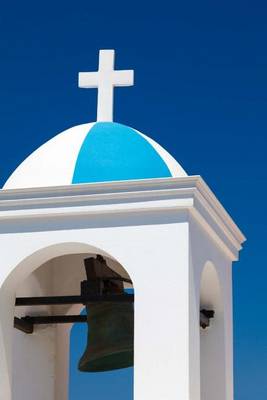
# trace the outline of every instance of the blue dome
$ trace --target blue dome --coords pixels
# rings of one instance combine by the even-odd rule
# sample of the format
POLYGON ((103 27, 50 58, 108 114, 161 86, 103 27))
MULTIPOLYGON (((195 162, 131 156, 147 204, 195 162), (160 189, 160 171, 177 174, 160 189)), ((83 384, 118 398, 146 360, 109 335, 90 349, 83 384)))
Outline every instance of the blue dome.
POLYGON ((84 141, 79 152, 74 172, 72 183, 77 183, 100 182, 137 179, 168 177, 172 176, 169 169, 164 161, 153 147, 148 142, 148 141, 133 129, 129 127, 116 123, 104 122, 99 122, 93 126, 84 141))
POLYGON ((165 178, 175 176, 186 176, 185 172, 175 160, 159 145, 151 139, 134 129, 121 124, 110 122, 98 122, 75 126, 57 135, 34 152, 18 167, 5 184, 4 188, 33 187, 115 181, 159 178, 165 178))

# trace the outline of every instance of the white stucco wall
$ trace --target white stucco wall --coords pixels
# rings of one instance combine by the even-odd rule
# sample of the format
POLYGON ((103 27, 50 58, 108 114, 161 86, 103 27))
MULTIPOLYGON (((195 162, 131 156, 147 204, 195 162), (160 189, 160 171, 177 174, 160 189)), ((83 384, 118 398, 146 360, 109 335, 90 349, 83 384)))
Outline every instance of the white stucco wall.
POLYGON ((215 311, 215 318, 211 320, 211 326, 205 330, 201 329, 198 334, 196 329, 191 329, 191 335, 194 335, 192 351, 192 359, 195 366, 194 380, 198 383, 191 386, 193 392, 197 389, 201 394, 201 400, 233 400, 233 357, 232 340, 233 336, 232 315, 232 263, 220 248, 214 245, 213 240, 191 219, 190 226, 190 268, 192 289, 190 299, 190 306, 192 315, 202 308, 210 309, 215 311))
MULTIPOLYGON (((135 303, 135 310, 137 317, 135 321, 135 395, 137 399, 144 399, 149 396, 158 399, 166 398, 171 400, 176 396, 188 397, 188 373, 184 366, 188 357, 187 353, 188 319, 188 292, 186 284, 187 280, 188 258, 187 223, 168 225, 163 224, 125 227, 111 229, 75 230, 75 234, 69 231, 51 232, 37 232, 33 235, 19 235, 21 260, 25 259, 26 253, 34 254, 44 243, 48 246, 60 241, 69 242, 73 236, 80 242, 96 243, 98 248, 108 249, 108 253, 115 255, 127 269, 134 282, 136 298, 135 303), (164 384, 155 386, 153 382, 160 379, 166 370, 166 366, 171 372, 164 380, 164 384), (162 288, 162 275, 164 271, 164 265, 168 265, 169 272, 164 279, 165 283, 162 288), (164 302, 159 301, 159 292, 168 292, 164 302), (163 318, 164 324, 159 326, 158 321, 159 314, 163 318), (179 310, 179 317, 173 320, 173 314, 179 310), (163 348, 162 341, 166 342, 163 348)), ((31 261, 23 261, 19 268, 27 274, 38 265, 38 256, 31 261)), ((27 399, 33 398, 33 393, 28 392, 33 389, 33 385, 28 388, 27 399)), ((42 400, 52 399, 47 389, 42 400)), ((50 372, 42 368, 43 381, 47 381, 44 376, 50 372)), ((63 245, 62 251, 70 251, 67 245, 63 245)), ((4 238, 10 243, 8 235, 4 238)), ((16 234, 11 237, 16 241, 16 234)), ((16 255, 20 252, 18 248, 16 255)), ((13 293, 11 299, 15 298, 13 293)), ((51 251, 45 256, 48 257, 51 251)))
MULTIPOLYGON (((54 378, 55 372, 54 368, 55 342, 55 328, 51 326, 44 326, 36 329, 33 335, 27 335, 17 330, 13 329, 13 338, 12 393, 12 400, 19 400, 29 398, 34 398, 42 400, 53 398, 54 386, 54 378), (47 373, 43 374, 44 369, 47 373)), ((25 281, 20 283, 16 292, 16 296, 42 296, 49 292, 52 283, 51 274, 51 267, 48 262, 43 268, 38 269, 31 274, 25 281)), ((36 307, 33 306, 29 307, 20 307, 16 309, 16 316, 33 315, 47 315, 51 313, 51 308, 46 306, 36 307)))
MULTIPOLYGON (((32 275, 23 289, 29 292, 37 290, 45 291, 51 286, 57 293, 72 290, 81 277, 82 265, 73 270, 74 254, 100 254, 115 260, 126 269, 133 282, 135 290, 135 345, 134 400, 212 400, 212 390, 203 391, 206 380, 202 370, 219 371, 201 362, 200 356, 205 346, 200 347, 199 316, 201 274, 205 265, 210 262, 215 266, 221 286, 224 310, 224 328, 225 346, 221 348, 220 357, 225 365, 218 379, 219 400, 232 400, 232 319, 231 262, 236 259, 243 239, 242 234, 199 178, 189 177, 185 179, 107 184, 104 189, 96 184, 68 188, 46 189, 13 192, 7 191, 2 202, 0 192, 0 244, 2 265, 0 278, 0 400, 11 400, 19 385, 19 373, 14 373, 12 362, 21 352, 17 371, 24 369, 27 356, 31 358, 25 380, 31 375, 31 369, 36 368, 34 344, 28 335, 26 349, 28 354, 24 354, 23 343, 19 344, 19 351, 15 354, 13 321, 15 297, 20 284, 41 265, 56 257, 70 255, 67 261, 62 258, 49 264, 45 269, 49 276, 41 277, 42 284, 40 289, 38 273, 32 275), (62 285, 62 272, 64 276, 64 285, 62 285)), ((35 336, 43 342, 38 347, 42 357, 42 364, 39 370, 42 374, 41 394, 37 399, 48 400, 58 400, 54 382, 58 385, 65 379, 54 376, 57 372, 58 340, 49 341, 52 336, 46 328, 35 336)), ((35 370, 36 380, 30 382, 26 393, 21 395, 20 400, 35 400, 38 374, 35 370)))

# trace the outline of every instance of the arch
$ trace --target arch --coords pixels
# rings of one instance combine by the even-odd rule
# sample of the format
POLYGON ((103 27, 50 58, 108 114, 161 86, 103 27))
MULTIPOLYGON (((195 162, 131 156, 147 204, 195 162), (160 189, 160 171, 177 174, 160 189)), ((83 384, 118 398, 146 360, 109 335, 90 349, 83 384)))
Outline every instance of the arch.
POLYGON ((200 329, 200 374, 201 400, 224 400, 226 395, 225 390, 225 319, 224 310, 223 293, 219 275, 215 265, 212 262, 208 261, 204 266, 201 277, 200 292, 200 309, 215 310, 215 318, 210 320, 210 327, 204 329, 200 329))
MULTIPOLYGON (((58 257, 64 255, 68 255, 82 253, 89 254, 100 254, 114 260, 114 257, 103 249, 98 248, 87 243, 77 242, 61 242, 41 248, 24 259, 9 273, 0 287, 0 296, 1 294, 2 288, 9 289, 13 289, 18 281, 22 281, 36 269, 41 265, 53 258, 58 257)), ((115 260, 121 265, 122 265, 119 260, 115 260)), ((126 272, 128 271, 124 268, 126 272)))
MULTIPOLYGON (((5 381, 6 393, 5 399, 11 399, 11 393, 13 369, 11 360, 14 343, 12 339, 13 331, 14 302, 18 285, 32 276, 39 267, 43 266, 48 262, 62 256, 81 255, 85 254, 87 255, 101 254, 113 263, 117 269, 115 270, 120 273, 123 271, 128 277, 129 275, 127 271, 117 259, 104 250, 90 245, 91 244, 76 242, 62 242, 41 248, 22 260, 8 275, 0 288, 0 301, 2 308, 6 311, 0 313, 1 317, 0 326, 0 336, 2 332, 4 349, 2 354, 6 355, 6 359, 0 362, 0 372, 7 372, 7 380, 5 381), (5 330, 3 331, 3 326, 5 330)), ((17 398, 23 399, 28 397, 21 392, 17 398)), ((51 391, 50 395, 47 395, 47 399, 54 398, 51 391)), ((29 341, 31 337, 26 335, 25 340, 29 341)), ((38 341, 37 335, 32 339, 38 341)), ((46 340, 50 340, 49 337, 49 331, 46 340)), ((24 350, 20 343, 18 347, 24 350)), ((56 398, 61 398, 55 393, 56 398)), ((65 310, 69 314, 69 308, 65 310)))

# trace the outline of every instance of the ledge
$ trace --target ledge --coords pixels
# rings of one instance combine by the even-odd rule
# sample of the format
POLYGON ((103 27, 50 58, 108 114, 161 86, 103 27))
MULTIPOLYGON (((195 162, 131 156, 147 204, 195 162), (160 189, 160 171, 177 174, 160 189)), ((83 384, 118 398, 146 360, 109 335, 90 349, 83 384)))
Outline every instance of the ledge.
POLYGON ((0 189, 0 221, 10 222, 15 220, 64 216, 131 213, 136 212, 141 213, 155 211, 162 212, 170 210, 176 211, 187 210, 190 214, 228 253, 232 260, 237 259, 238 253, 245 238, 232 219, 200 176, 191 176, 180 178, 166 178, 143 180, 85 184, 64 186, 18 189, 0 189))

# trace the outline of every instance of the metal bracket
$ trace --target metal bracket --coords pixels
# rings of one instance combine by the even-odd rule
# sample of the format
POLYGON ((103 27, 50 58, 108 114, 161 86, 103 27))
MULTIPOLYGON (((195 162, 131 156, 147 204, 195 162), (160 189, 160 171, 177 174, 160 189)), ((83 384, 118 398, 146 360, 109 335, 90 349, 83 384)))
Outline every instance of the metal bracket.
MULTIPOLYGON (((83 323, 87 322, 87 315, 54 315, 52 316, 26 316, 21 318, 15 317, 14 320, 14 327, 19 330, 25 333, 29 334, 33 333, 34 329, 34 325, 41 324, 51 324, 74 323, 83 323)), ((214 318, 215 312, 212 310, 201 309, 200 314, 200 325, 203 330, 210 326, 210 319, 214 318)), ((131 297, 126 301, 133 301, 133 295, 126 295, 131 297)))
POLYGON ((34 329, 34 325, 39 324, 48 325, 46 324, 51 324, 74 323, 86 323, 87 321, 87 316, 85 315, 55 315, 51 316, 28 316, 20 318, 16 317, 14 319, 14 327, 19 330, 20 330, 25 333, 29 334, 33 333, 34 329))
POLYGON ((213 318, 214 318, 215 312, 214 310, 201 309, 200 312, 200 325, 202 329, 205 329, 210 326, 210 319, 213 318))
MULTIPOLYGON (((134 303, 134 295, 125 293, 124 291, 123 282, 132 283, 131 280, 120 275, 111 269, 107 264, 105 260, 100 254, 95 257, 86 258, 84 262, 87 278, 87 280, 81 282, 80 295, 66 296, 22 297, 16 298, 15 306, 22 306, 54 305, 75 304, 87 304, 99 302, 107 302, 118 303, 127 302, 134 303)), ((86 316, 74 315, 68 316, 58 315, 52 316, 26 316, 21 318, 15 317, 14 322, 14 327, 26 333, 33 333, 34 325, 39 324, 52 324, 65 323, 86 322, 86 316)))
MULTIPOLYGON (((84 304, 100 302, 105 302, 120 303, 124 302, 130 303, 134 303, 134 295, 125 293, 126 294, 109 295, 63 296, 39 297, 22 297, 16 298, 16 306, 56 305, 73 304, 84 304)), ((57 315, 53 316, 26 316, 21 318, 15 317, 14 320, 14 327, 24 332, 29 334, 33 333, 35 324, 50 324, 67 323, 86 322, 86 315, 57 315)))
POLYGON ((134 295, 125 293, 123 294, 112 294, 102 295, 96 294, 98 295, 79 295, 67 296, 31 297, 20 297, 16 298, 15 306, 22 306, 45 305, 53 305, 76 304, 82 304, 100 302, 134 302, 134 295))
MULTIPOLYGON (((81 295, 65 296, 21 297, 16 298, 15 306, 22 306, 54 305, 75 304, 88 304, 98 302, 107 302, 118 303, 125 302, 134 303, 134 295, 125 293, 123 287, 123 281, 132 283, 130 279, 122 277, 107 266, 106 262, 102 256, 98 255, 96 258, 91 257, 84 260, 87 280, 81 282, 81 295)), ((14 327, 28 334, 33 333, 35 324, 49 324, 87 322, 87 315, 53 315, 51 316, 27 316, 20 318, 14 317, 14 327)), ((200 312, 200 326, 204 329, 210 325, 210 318, 214 318, 214 311, 202 309, 200 312)))

